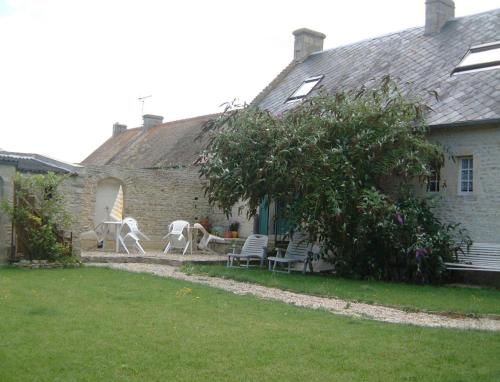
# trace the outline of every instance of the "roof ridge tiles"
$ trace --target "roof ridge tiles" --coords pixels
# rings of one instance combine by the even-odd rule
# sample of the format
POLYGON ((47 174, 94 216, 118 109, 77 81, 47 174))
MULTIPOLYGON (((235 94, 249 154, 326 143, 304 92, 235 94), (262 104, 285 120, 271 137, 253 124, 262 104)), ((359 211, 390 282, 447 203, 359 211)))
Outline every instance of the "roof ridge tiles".
POLYGON ((298 63, 297 61, 293 60, 265 87, 261 92, 260 91, 257 95, 250 103, 250 105, 258 105, 269 93, 271 91, 278 85, 281 80, 285 78, 290 72, 298 63))
MULTIPOLYGON (((316 52, 312 53, 309 57, 320 55, 340 48, 344 48, 354 46, 360 44, 393 36, 413 31, 417 31, 419 29, 424 30, 425 26, 416 26, 396 31, 387 33, 347 43, 343 44, 316 52)), ((500 8, 494 8, 494 9, 487 11, 482 12, 453 18, 448 21, 449 22, 459 21, 463 19, 475 17, 483 15, 487 15, 492 13, 496 11, 500 12, 500 8)), ((428 36, 431 38, 436 36, 428 36)))
MULTIPOLYGON (((161 127, 166 127, 169 125, 185 122, 192 122, 192 121, 208 119, 219 115, 222 113, 217 112, 215 113, 214 113, 198 116, 180 119, 164 122, 153 127, 153 129, 155 129, 161 127)), ((142 127, 138 127, 134 129, 139 129, 142 127)))
POLYGON ((339 91, 355 88, 388 74, 401 82, 403 87, 411 83, 434 110, 428 114, 428 121, 432 126, 438 121, 442 123, 449 123, 453 121, 495 119, 500 117, 500 93, 493 92, 500 80, 500 69, 465 74, 460 76, 452 75, 454 69, 472 46, 500 40, 500 8, 489 11, 453 18, 443 28, 439 34, 424 35, 424 26, 414 27, 323 50, 312 54, 302 62, 287 68, 264 89, 252 103, 275 114, 280 114, 294 106, 285 102, 287 98, 300 84, 303 80, 314 75, 323 74, 322 87, 328 91, 339 91), (429 99, 425 89, 440 89, 440 100, 429 99), (478 105, 464 99, 463 94, 470 94, 470 89, 474 89, 478 105))

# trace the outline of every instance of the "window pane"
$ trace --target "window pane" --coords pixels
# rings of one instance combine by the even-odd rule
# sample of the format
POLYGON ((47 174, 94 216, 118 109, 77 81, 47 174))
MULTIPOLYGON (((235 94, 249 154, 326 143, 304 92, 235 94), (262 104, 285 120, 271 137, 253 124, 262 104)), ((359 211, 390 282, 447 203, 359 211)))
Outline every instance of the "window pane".
POLYGON ((477 51, 471 51, 463 60, 459 65, 459 67, 474 65, 481 64, 485 64, 497 61, 500 61, 500 47, 497 47, 489 50, 477 51))
POLYGON ((460 63, 455 68, 452 73, 461 73, 472 72, 480 70, 495 69, 500 69, 500 42, 495 42, 479 46, 471 47, 460 63))
POLYGON ((292 95, 291 97, 305 96, 306 95, 311 91, 318 81, 312 81, 310 82, 306 82, 301 85, 292 95))
POLYGON ((310 93, 313 88, 320 82, 323 77, 324 76, 317 76, 319 77, 314 77, 304 80, 302 84, 299 87, 287 100, 287 102, 303 98, 310 93))
POLYGON ((472 192, 473 178, 473 158, 469 157, 460 159, 460 167, 459 178, 460 192, 472 192))
POLYGON ((440 169, 439 169, 432 167, 430 169, 430 174, 428 178, 427 179, 427 191, 430 192, 439 192, 440 174, 440 169))

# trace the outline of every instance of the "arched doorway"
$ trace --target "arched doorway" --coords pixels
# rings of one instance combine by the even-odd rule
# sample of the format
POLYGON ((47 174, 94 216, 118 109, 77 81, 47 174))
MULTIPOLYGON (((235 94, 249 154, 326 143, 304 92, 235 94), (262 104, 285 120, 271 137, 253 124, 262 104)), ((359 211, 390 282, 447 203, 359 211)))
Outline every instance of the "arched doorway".
POLYGON ((96 195, 96 199, 94 221, 94 226, 96 226, 100 223, 104 221, 109 220, 109 215, 113 207, 113 205, 117 196, 120 185, 122 186, 123 191, 125 196, 125 190, 122 182, 115 178, 107 178, 100 181, 97 186, 96 195))

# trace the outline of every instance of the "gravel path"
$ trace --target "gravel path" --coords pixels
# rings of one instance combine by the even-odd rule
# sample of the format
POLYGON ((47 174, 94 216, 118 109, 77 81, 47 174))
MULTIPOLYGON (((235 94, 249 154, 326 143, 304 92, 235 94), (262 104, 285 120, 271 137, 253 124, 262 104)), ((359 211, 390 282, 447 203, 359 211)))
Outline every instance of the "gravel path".
POLYGON ((411 324, 419 326, 456 328, 461 329, 475 329, 495 331, 500 331, 500 321, 486 318, 453 318, 434 314, 411 312, 407 312, 398 309, 361 303, 351 302, 340 299, 321 297, 306 295, 263 286, 226 279, 199 275, 188 275, 171 266, 150 264, 126 263, 117 264, 109 263, 90 263, 86 265, 104 267, 135 272, 148 273, 164 277, 168 277, 206 285, 241 295, 253 295, 264 299, 280 301, 298 306, 316 309, 324 309, 332 313, 347 316, 372 319, 385 322, 411 324))

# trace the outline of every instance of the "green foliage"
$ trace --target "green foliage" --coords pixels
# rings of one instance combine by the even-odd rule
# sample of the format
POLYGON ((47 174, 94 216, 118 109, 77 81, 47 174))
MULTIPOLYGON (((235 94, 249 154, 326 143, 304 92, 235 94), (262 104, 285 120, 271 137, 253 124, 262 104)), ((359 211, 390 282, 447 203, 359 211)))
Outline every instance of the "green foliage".
POLYGON ((404 94, 390 78, 386 77, 377 86, 332 95, 323 93, 300 104, 279 116, 273 116, 267 111, 251 106, 240 108, 228 107, 226 112, 205 127, 212 135, 200 173, 208 180, 206 192, 211 203, 216 204, 229 214, 232 206, 240 199, 248 201, 250 216, 255 215, 261 200, 267 195, 285 207, 288 218, 322 242, 324 253, 331 257, 339 273, 346 275, 386 279, 437 282, 443 273, 442 260, 449 260, 454 248, 455 226, 441 226, 424 202, 418 203, 405 191, 410 183, 428 176, 430 166, 441 166, 443 162, 442 149, 426 140, 427 127, 423 116, 429 108, 410 93, 404 94), (403 216, 404 224, 395 224, 398 215, 403 216))
POLYGON ((471 241, 466 232, 459 229, 459 224, 442 224, 433 213, 430 205, 423 199, 416 198, 408 191, 402 192, 398 199, 394 202, 373 191, 365 196, 361 202, 359 212, 361 232, 357 234, 365 239, 365 247, 354 256, 338 251, 335 257, 337 269, 343 275, 370 277, 386 280, 439 283, 446 273, 444 262, 452 262, 462 246, 470 245, 471 241))
POLYGON ((13 205, 4 200, 1 206, 10 216, 13 220, 18 238, 18 243, 22 246, 22 250, 30 260, 34 259, 52 260, 50 261, 65 259, 71 256, 71 245, 64 241, 63 230, 68 226, 71 220, 64 207, 64 198, 58 189, 65 177, 50 172, 43 175, 33 175, 25 176, 17 174, 14 181, 15 189, 15 201, 13 205))
POLYGON ((241 224, 237 221, 234 220, 230 222, 229 227, 229 231, 238 231, 240 225, 241 224))

